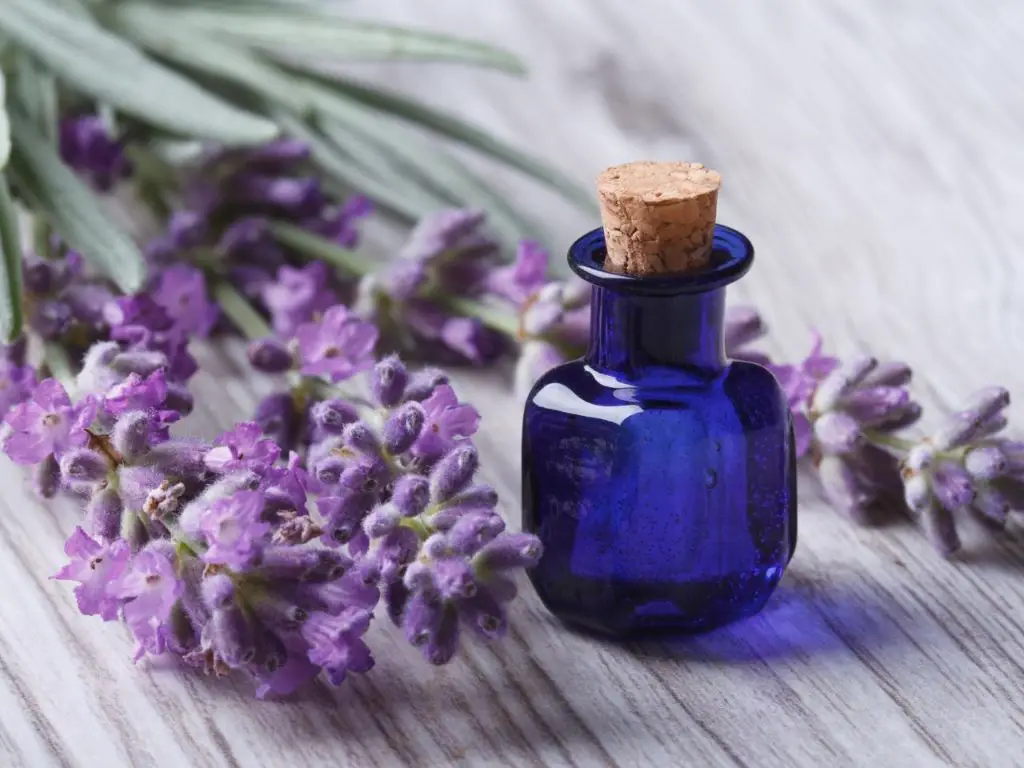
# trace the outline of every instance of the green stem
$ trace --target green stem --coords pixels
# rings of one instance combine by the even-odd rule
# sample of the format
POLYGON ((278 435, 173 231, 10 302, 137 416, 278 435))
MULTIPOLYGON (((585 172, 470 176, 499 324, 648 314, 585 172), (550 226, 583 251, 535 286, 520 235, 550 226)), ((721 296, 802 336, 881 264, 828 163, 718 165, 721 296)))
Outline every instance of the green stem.
POLYGON ((888 448, 897 452, 905 454, 917 444, 913 441, 909 440, 890 434, 880 432, 876 430, 865 430, 863 433, 864 437, 871 443, 879 447, 888 448))
POLYGON ((373 272, 373 266, 350 250, 343 248, 328 240, 295 226, 281 222, 272 222, 270 231, 280 243, 303 254, 320 259, 356 276, 362 277, 373 272))
POLYGON ((226 281, 218 280, 212 283, 211 292, 214 300, 225 314, 242 332, 249 340, 257 340, 272 335, 272 329, 245 297, 226 281))
MULTIPOLYGON (((271 226, 271 231, 279 242, 307 256, 320 259, 350 274, 361 277, 373 272, 373 266, 354 252, 295 226, 275 221, 271 226)), ((497 307, 474 299, 442 295, 433 291, 428 298, 462 315, 475 318, 488 327, 514 339, 519 339, 519 323, 516 316, 497 307)))
POLYGON ((519 321, 517 317, 494 306, 477 300, 462 297, 433 295, 431 298, 446 307, 465 316, 476 318, 484 325, 515 340, 519 340, 519 321))

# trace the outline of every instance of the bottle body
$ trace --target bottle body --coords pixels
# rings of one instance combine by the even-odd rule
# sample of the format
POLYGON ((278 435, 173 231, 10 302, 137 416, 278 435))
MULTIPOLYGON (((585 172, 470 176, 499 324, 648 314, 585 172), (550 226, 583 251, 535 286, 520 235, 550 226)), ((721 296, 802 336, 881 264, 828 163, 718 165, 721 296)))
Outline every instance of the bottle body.
POLYGON ((794 549, 796 536, 795 455, 788 407, 772 374, 753 363, 725 361, 721 346, 725 289, 715 283, 706 291, 638 295, 635 284, 615 284, 595 287, 591 350, 587 357, 552 370, 535 385, 527 401, 523 428, 524 528, 542 538, 546 553, 530 576, 544 604, 558 617, 601 633, 623 635, 661 630, 701 631, 756 613, 773 592, 794 549))

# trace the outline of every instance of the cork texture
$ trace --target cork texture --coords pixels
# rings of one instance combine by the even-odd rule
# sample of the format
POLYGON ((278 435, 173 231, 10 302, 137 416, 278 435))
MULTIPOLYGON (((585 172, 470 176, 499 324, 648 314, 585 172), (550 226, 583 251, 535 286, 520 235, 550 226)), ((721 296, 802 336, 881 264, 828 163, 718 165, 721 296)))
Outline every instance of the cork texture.
POLYGON ((649 275, 691 271, 705 266, 710 259, 716 215, 718 190, 721 184, 720 174, 697 163, 643 161, 610 167, 599 175, 597 185, 607 250, 605 269, 633 275, 649 275))

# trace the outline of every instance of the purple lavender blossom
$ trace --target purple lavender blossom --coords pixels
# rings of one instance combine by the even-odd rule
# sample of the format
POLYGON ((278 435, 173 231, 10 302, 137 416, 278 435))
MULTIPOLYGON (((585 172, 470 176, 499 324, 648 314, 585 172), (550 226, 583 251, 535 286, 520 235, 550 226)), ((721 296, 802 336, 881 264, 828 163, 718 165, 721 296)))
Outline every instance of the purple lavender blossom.
POLYGON ((123 142, 111 139, 101 117, 94 115, 72 118, 68 118, 61 121, 59 138, 61 155, 65 163, 90 180, 96 188, 106 191, 112 188, 116 181, 130 174, 132 167, 125 154, 123 142))
POLYGON ((272 325, 276 333, 287 338, 295 334, 303 324, 309 323, 338 303, 338 295, 330 288, 329 269, 321 262, 312 262, 303 268, 298 269, 283 265, 278 272, 276 281, 268 283, 262 288, 262 299, 271 315, 272 325))
POLYGON ((812 445, 812 435, 810 420, 806 412, 809 402, 819 383, 839 365, 838 358, 822 355, 823 340, 820 334, 815 333, 812 348, 807 357, 799 365, 777 365, 770 367, 786 396, 792 414, 797 453, 798 458, 804 456, 812 445))
POLYGON ((309 376, 325 375, 335 382, 341 381, 372 367, 374 362, 373 351, 378 339, 378 331, 372 324, 362 321, 341 304, 328 310, 320 322, 303 324, 295 331, 302 373, 309 376))
POLYGON ((548 252, 536 242, 524 239, 518 244, 514 264, 494 269, 486 275, 484 283, 486 292, 504 299, 517 306, 522 306, 546 284, 550 258, 548 252))
POLYGON ((165 309, 177 330, 191 336, 206 337, 217 320, 218 312, 217 306, 208 300, 205 278, 200 270, 185 264, 175 264, 161 271, 151 294, 154 301, 165 309))
POLYGON ((69 448, 84 445, 88 438, 85 429, 96 414, 96 403, 91 397, 74 406, 63 386, 54 379, 46 379, 35 387, 29 399, 15 406, 4 418, 6 432, 3 442, 3 451, 15 462, 21 464, 37 464, 51 454, 58 454, 69 448))
POLYGON ((242 491, 227 498, 214 501, 203 514, 201 520, 201 529, 209 546, 203 558, 207 563, 223 565, 242 571, 253 563, 261 552, 265 536, 270 529, 270 525, 261 521, 261 517, 264 507, 264 499, 261 493, 242 491))
POLYGON ((1004 528, 1011 512, 1024 510, 1024 443, 1001 437, 1000 433, 1007 423, 1004 413, 1010 402, 1009 392, 1002 388, 992 387, 976 392, 962 408, 947 418, 938 430, 909 449, 902 466, 904 498, 909 509, 921 519, 932 543, 941 554, 949 557, 961 547, 954 516, 967 510, 992 527, 999 529, 1004 528))
POLYGON ((128 566, 117 581, 110 585, 109 593, 123 601, 123 615, 138 644, 135 659, 139 659, 146 654, 159 655, 165 651, 171 638, 171 632, 168 623, 171 611, 181 594, 183 585, 175 573, 171 555, 158 549, 147 549, 134 556, 128 566))
POLYGON ((244 422, 217 438, 216 445, 205 456, 205 464, 212 470, 223 473, 245 470, 264 472, 277 460, 280 454, 280 447, 272 440, 266 439, 260 426, 253 422, 244 422))
POLYGON ((7 414, 13 406, 24 401, 30 396, 36 385, 36 376, 33 367, 20 364, 6 356, 0 356, 0 414, 7 414))
POLYGON ((374 662, 369 649, 362 637, 368 629, 372 615, 369 611, 356 608, 348 608, 336 616, 323 612, 315 612, 302 624, 302 636, 309 644, 309 660, 322 667, 333 685, 340 685, 348 672, 365 673, 373 667, 374 662))
POLYGON ((118 599, 111 594, 111 585, 117 583, 127 563, 129 556, 128 545, 122 540, 114 541, 106 546, 92 539, 81 527, 77 527, 65 544, 64 552, 72 560, 53 577, 59 580, 70 580, 80 582, 74 591, 79 611, 85 615, 98 615, 105 621, 116 620, 118 612, 118 599))
POLYGON ((475 434, 479 426, 480 414, 470 405, 461 403, 450 385, 440 385, 422 404, 426 418, 421 435, 412 448, 414 455, 429 459, 437 459, 452 449, 460 442, 475 434))

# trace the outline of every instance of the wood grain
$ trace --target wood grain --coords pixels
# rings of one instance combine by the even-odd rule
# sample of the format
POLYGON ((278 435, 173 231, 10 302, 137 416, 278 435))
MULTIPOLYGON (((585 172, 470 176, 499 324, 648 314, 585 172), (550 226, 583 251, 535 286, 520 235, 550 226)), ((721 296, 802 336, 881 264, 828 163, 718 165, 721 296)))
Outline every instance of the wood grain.
MULTIPOLYGON (((475 646, 446 670, 427 669, 405 643, 383 626, 375 630, 378 668, 339 691, 321 687, 292 702, 256 703, 244 683, 203 680, 152 664, 130 665, 131 643, 121 627, 77 616, 70 588, 48 579, 62 563, 61 543, 77 520, 72 507, 31 501, 23 475, 4 461, 0 544, 0 766, 488 766, 1024 766, 1024 543, 1017 527, 997 541, 968 526, 963 560, 943 563, 909 523, 876 530, 857 529, 822 504, 811 479, 801 486, 801 545, 779 592, 760 617, 706 636, 673 642, 609 645, 569 633, 555 625, 529 591, 516 610, 509 639, 495 648, 475 646)), ((353 14, 433 27, 503 43, 528 58, 534 75, 527 84, 480 72, 371 65, 354 69, 462 113, 554 160, 584 182, 606 165, 639 158, 698 160, 723 172, 719 219, 748 233, 758 248, 758 264, 734 295, 757 305, 773 324, 772 353, 796 358, 817 326, 840 354, 863 349, 906 360, 918 370, 917 391, 932 413, 942 413, 977 386, 996 381, 1024 394, 1024 279, 1016 248, 1024 236, 1024 60, 1024 5, 1008 0, 863 0, 857 3, 658 2, 654 0, 491 0, 485 6, 450 0, 348 3, 353 14)), ((500 488, 509 520, 519 521, 518 414, 506 385, 495 374, 464 374, 457 383, 486 413, 480 441, 489 478, 500 488)), ((207 350, 194 425, 208 434, 250 411, 256 397, 236 354, 207 350)), ((595 221, 508 174, 494 172, 505 189, 541 216, 553 241, 564 243, 595 221)))

